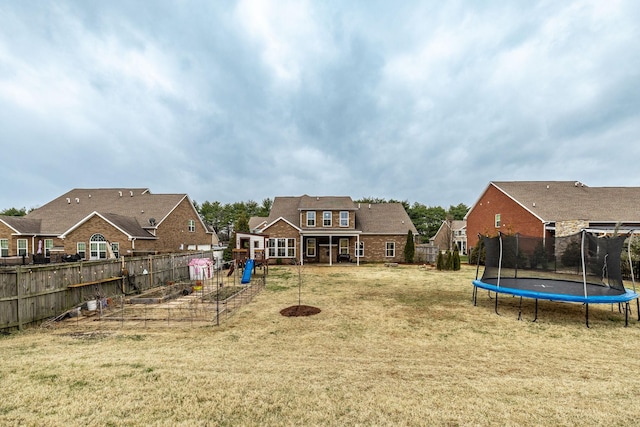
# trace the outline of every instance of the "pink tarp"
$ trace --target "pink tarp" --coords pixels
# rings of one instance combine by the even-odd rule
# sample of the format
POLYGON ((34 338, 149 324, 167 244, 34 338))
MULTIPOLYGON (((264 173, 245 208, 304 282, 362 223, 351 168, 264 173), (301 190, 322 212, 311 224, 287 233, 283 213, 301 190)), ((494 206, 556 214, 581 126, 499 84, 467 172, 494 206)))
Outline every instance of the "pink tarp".
POLYGON ((214 264, 212 260, 208 258, 193 258, 189 263, 189 271, 191 280, 201 280, 208 279, 212 278, 214 269, 214 264))

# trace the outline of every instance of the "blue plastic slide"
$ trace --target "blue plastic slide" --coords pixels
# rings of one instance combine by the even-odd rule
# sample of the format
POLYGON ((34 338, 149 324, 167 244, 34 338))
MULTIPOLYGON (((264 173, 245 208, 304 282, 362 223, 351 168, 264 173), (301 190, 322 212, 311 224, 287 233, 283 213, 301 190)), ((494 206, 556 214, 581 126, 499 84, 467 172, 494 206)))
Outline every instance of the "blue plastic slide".
POLYGON ((253 259, 249 259, 246 263, 241 281, 241 284, 246 284, 250 282, 250 278, 252 270, 254 266, 254 261, 253 259))

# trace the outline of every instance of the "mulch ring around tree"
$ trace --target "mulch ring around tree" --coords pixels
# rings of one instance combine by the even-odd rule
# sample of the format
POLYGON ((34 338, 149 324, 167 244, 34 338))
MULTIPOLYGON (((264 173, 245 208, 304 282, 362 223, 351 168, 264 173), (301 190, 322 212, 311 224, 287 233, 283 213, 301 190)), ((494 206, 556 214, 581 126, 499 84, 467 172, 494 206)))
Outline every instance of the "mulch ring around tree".
POLYGON ((292 317, 309 316, 317 314, 321 312, 320 308, 304 305, 295 305, 281 310, 280 313, 283 316, 292 317))

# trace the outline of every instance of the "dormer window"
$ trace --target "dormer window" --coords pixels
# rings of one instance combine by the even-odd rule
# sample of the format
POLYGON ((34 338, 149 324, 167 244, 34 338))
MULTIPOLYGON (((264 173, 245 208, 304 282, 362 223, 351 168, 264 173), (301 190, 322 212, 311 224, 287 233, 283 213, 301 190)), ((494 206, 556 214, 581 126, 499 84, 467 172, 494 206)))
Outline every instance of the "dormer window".
POLYGON ((306 216, 306 223, 307 227, 315 227, 316 225, 316 212, 314 211, 307 211, 306 216))
POLYGON ((323 214, 323 227, 331 227, 332 225, 332 212, 330 211, 324 211, 323 214))

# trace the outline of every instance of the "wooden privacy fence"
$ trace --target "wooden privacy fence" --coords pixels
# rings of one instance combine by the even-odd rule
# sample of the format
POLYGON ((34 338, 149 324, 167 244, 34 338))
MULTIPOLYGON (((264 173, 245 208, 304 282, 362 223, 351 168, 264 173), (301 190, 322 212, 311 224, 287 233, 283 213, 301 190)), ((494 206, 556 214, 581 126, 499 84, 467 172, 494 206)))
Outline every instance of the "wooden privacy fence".
POLYGON ((26 326, 63 313, 88 301, 139 292, 171 282, 189 279, 189 261, 195 258, 206 258, 215 259, 213 251, 201 251, 181 254, 169 254, 124 258, 109 260, 51 264, 17 266, 0 269, 0 330, 22 329, 26 326))

